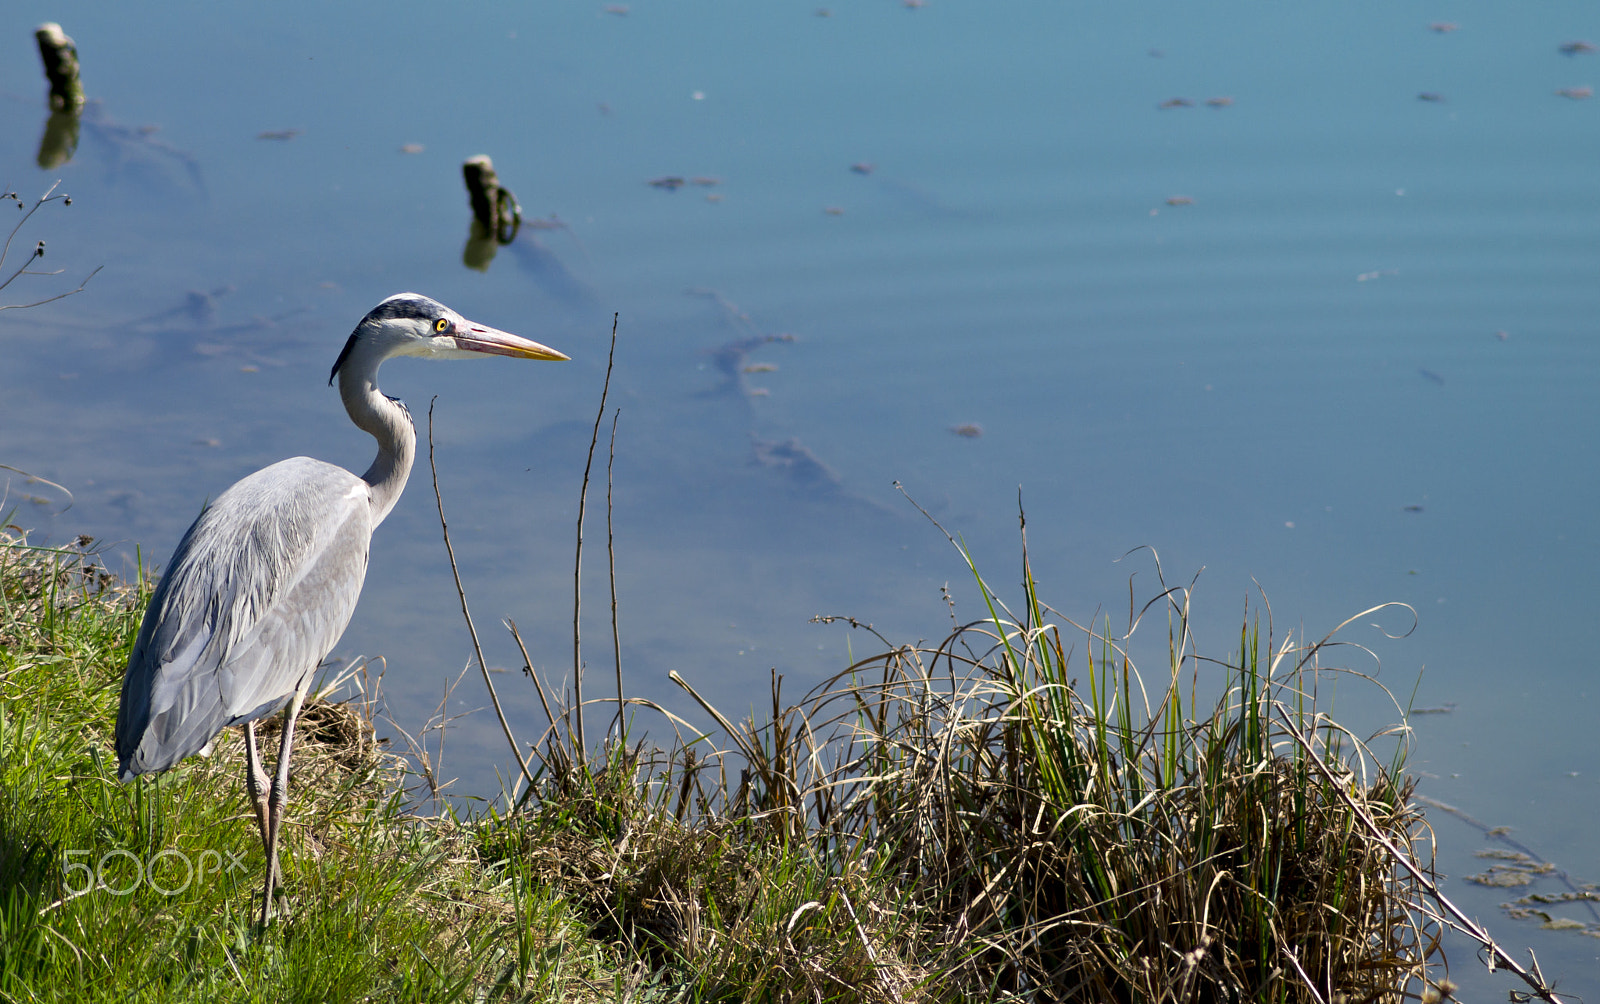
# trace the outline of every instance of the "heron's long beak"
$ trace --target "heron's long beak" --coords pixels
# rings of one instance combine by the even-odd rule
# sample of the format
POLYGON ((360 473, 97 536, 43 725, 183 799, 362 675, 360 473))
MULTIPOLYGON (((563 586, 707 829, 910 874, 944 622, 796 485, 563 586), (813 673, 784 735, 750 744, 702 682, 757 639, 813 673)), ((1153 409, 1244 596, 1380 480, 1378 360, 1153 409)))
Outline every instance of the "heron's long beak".
POLYGON ((534 341, 503 331, 469 321, 457 327, 453 335, 456 348, 467 351, 538 360, 559 361, 570 360, 569 356, 534 341))

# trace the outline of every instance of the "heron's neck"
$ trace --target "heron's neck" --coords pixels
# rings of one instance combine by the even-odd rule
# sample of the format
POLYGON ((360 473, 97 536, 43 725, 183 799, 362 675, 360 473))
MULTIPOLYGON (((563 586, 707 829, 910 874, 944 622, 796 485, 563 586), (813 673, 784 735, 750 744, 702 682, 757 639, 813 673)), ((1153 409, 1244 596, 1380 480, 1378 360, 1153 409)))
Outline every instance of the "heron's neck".
POLYGON ((353 423, 377 439, 378 452, 372 464, 362 478, 372 489, 373 527, 382 522, 396 504, 410 474, 415 458, 416 434, 412 420, 405 407, 382 394, 375 382, 375 366, 369 371, 359 372, 356 366, 341 368, 339 379, 341 396, 353 423))

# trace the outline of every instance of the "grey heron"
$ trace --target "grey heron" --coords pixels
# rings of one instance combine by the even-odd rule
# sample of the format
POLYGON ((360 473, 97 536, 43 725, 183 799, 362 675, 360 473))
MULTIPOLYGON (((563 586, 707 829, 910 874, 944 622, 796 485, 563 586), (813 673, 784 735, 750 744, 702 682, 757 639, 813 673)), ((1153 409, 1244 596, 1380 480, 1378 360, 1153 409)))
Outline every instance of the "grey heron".
POLYGON ((395 355, 443 359, 493 355, 561 361, 568 356, 530 340, 473 322, 431 298, 403 292, 378 303, 356 326, 330 372, 353 423, 376 438, 379 452, 363 476, 304 456, 281 461, 240 480, 208 505, 183 535, 152 596, 126 669, 116 728, 120 780, 167 769, 193 753, 208 753, 222 728, 242 724, 246 743, 247 786, 261 834, 267 871, 263 892, 261 923, 270 919, 277 873, 277 840, 287 789, 294 725, 315 669, 339 639, 354 612, 366 572, 370 537, 397 502, 415 460, 416 432, 405 404, 380 392, 375 379, 381 363, 395 355), (258 753, 254 722, 286 705, 274 778, 268 778, 258 753))

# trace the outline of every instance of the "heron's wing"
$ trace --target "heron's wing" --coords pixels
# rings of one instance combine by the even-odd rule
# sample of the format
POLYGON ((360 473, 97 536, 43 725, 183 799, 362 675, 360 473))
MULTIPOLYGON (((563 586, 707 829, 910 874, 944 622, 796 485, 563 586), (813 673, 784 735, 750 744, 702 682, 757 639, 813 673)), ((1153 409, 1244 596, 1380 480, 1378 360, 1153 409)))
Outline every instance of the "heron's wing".
POLYGON ((372 523, 368 484, 341 468, 306 458, 293 458, 248 476, 218 497, 185 533, 149 605, 128 666, 117 724, 117 745, 123 776, 161 770, 203 748, 223 727, 267 714, 279 707, 337 642, 354 610, 364 578, 372 523))

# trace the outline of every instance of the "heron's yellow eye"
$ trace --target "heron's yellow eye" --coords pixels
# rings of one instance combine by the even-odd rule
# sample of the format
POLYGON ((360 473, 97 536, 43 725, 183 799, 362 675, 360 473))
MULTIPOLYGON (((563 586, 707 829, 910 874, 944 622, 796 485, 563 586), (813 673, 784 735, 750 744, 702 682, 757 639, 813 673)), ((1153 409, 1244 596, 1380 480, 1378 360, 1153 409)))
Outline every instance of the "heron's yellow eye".
POLYGON ((441 334, 447 331, 451 325, 447 318, 440 318, 435 323, 434 327, 436 332, 441 334))

